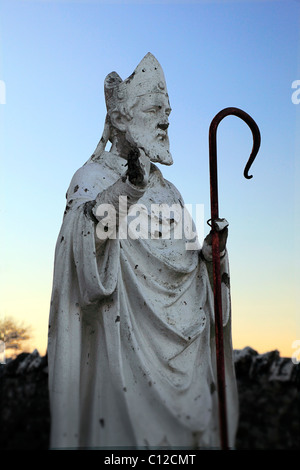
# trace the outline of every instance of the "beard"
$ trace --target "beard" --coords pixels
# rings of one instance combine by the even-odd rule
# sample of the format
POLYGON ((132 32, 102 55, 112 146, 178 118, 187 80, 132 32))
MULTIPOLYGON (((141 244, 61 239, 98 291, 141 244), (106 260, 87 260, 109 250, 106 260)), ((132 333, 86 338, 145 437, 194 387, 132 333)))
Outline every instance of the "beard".
POLYGON ((154 138, 150 135, 143 135, 141 138, 140 134, 132 131, 129 133, 127 130, 126 135, 126 139, 132 144, 137 147, 142 149, 148 157, 150 161, 156 163, 160 163, 168 166, 173 164, 173 159, 169 149, 169 140, 168 135, 159 136, 158 138, 154 138))

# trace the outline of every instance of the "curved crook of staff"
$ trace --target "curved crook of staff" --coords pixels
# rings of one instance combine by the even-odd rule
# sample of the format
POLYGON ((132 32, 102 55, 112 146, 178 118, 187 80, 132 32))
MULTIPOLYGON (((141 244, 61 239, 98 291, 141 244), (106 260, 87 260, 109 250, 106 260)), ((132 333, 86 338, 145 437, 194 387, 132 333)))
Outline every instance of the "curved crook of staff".
POLYGON ((244 175, 246 179, 251 179, 253 175, 249 175, 250 168, 259 150, 261 140, 259 128, 253 119, 245 112, 238 108, 229 107, 224 109, 217 114, 212 121, 209 130, 209 145, 210 179, 211 213, 213 270, 214 299, 215 321, 216 359, 219 404, 220 440, 222 449, 228 449, 227 409, 226 404, 225 364, 224 357, 223 332, 221 290, 220 256, 219 253, 219 229, 216 223, 219 219, 218 196, 217 161, 217 145, 216 140, 217 128, 222 119, 229 115, 234 115, 240 118, 247 123, 252 132, 253 138, 253 147, 249 158, 244 170, 244 175))

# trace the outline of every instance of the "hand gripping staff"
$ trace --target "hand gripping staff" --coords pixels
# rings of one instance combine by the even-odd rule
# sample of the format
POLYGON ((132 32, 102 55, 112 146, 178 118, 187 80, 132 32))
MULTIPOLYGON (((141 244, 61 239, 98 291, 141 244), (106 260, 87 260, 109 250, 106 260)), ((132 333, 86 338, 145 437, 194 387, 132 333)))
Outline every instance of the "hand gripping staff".
POLYGON ((217 159, 217 147, 216 140, 217 128, 222 119, 229 115, 234 115, 240 118, 247 123, 252 132, 253 138, 253 147, 248 161, 244 170, 244 175, 247 180, 253 177, 248 172, 259 150, 261 140, 259 128, 253 119, 245 112, 238 108, 230 107, 222 110, 215 116, 210 125, 209 132, 209 152, 211 215, 212 252, 214 297, 215 325, 216 357, 219 407, 220 432, 221 448, 225 450, 228 449, 228 440, 227 421, 226 398, 225 370, 224 359, 223 332, 221 290, 220 260, 219 247, 219 231, 223 228, 222 219, 219 219, 218 198, 217 159))

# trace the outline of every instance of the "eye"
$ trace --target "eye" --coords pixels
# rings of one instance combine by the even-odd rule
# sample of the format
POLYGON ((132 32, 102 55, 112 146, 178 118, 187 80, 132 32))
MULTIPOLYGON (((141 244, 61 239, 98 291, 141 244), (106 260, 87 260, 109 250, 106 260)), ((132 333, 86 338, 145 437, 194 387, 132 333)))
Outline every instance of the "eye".
POLYGON ((152 113, 154 114, 158 111, 159 107, 150 107, 152 108, 148 108, 143 112, 148 113, 152 113))

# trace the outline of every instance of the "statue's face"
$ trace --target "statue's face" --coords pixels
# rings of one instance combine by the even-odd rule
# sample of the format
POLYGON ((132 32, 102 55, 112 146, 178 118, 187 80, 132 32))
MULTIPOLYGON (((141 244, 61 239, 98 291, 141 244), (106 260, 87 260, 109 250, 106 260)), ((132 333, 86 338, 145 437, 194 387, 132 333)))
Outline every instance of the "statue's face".
POLYGON ((171 111, 169 100, 167 95, 162 93, 155 93, 147 95, 141 96, 132 110, 133 118, 126 124, 126 136, 128 141, 143 149, 149 157, 151 161, 163 163, 169 165, 173 163, 169 148, 169 139, 167 130, 169 125, 168 118, 171 111))

